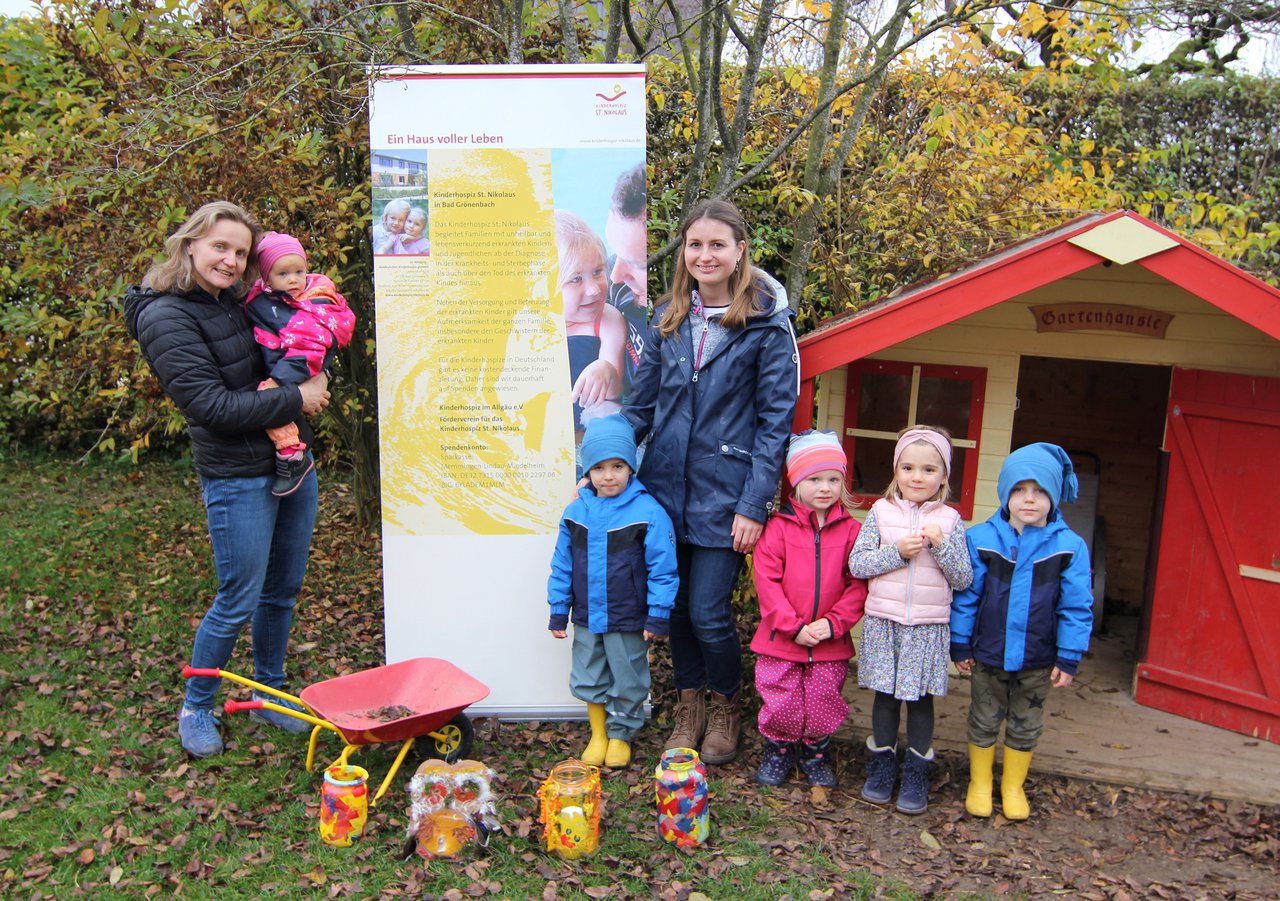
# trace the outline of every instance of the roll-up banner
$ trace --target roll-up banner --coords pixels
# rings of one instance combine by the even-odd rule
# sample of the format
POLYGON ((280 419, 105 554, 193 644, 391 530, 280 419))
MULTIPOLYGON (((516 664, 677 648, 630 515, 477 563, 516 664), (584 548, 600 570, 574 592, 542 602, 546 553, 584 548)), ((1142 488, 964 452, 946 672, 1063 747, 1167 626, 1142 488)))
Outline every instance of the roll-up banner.
POLYGON ((583 706, 568 693, 570 642, 554 640, 547 629, 546 583, 560 515, 574 494, 576 445, 589 418, 618 409, 625 397, 642 341, 645 304, 643 277, 645 70, 642 64, 416 67, 377 71, 371 81, 370 127, 381 475, 386 661, 425 656, 446 658, 489 686, 492 693, 472 713, 517 717, 578 716, 583 706))

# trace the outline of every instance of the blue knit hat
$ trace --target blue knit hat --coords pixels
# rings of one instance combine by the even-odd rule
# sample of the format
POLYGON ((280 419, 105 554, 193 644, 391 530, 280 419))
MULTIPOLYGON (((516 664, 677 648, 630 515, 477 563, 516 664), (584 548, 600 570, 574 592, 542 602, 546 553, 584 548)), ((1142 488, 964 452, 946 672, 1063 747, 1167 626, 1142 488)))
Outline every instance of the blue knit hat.
POLYGON ((1078 496, 1078 481, 1069 456, 1060 446, 1041 442, 1024 446, 1013 452, 1005 459, 998 478, 997 489, 1002 508, 1007 509, 1011 492, 1018 483, 1025 480, 1033 480, 1049 494, 1055 510, 1059 508, 1060 503, 1073 503, 1078 496))
POLYGON ((598 463, 615 458, 623 460, 634 472, 637 468, 636 447, 633 427, 621 414, 614 414, 591 420, 587 425, 579 453, 582 470, 585 473, 598 463))

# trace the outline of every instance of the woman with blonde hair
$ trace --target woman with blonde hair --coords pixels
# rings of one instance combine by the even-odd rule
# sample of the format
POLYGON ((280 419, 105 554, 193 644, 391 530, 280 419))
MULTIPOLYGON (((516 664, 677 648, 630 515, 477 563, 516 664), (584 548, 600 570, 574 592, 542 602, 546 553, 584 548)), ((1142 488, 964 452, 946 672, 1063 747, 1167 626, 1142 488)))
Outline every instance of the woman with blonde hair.
MULTIPOLYGON (((165 241, 165 254, 125 296, 125 322, 162 386, 184 416, 192 442, 194 468, 199 475, 219 585, 216 596, 196 632, 190 665, 203 669, 222 669, 231 658, 240 630, 251 619, 255 680, 272 687, 283 687, 285 658, 295 599, 303 581, 317 506, 316 476, 311 471, 297 491, 286 497, 272 496, 276 449, 264 430, 296 421, 308 445, 311 433, 302 414, 316 414, 328 404, 327 379, 322 373, 297 385, 257 391, 267 372, 243 305, 246 272, 262 228, 245 210, 231 202, 217 201, 203 205, 165 241)), ((189 680, 178 722, 182 747, 195 758, 220 754, 224 746, 212 710, 219 679, 200 675, 189 680)), ((297 732, 311 729, 305 722, 262 710, 257 715, 271 724, 297 732)))

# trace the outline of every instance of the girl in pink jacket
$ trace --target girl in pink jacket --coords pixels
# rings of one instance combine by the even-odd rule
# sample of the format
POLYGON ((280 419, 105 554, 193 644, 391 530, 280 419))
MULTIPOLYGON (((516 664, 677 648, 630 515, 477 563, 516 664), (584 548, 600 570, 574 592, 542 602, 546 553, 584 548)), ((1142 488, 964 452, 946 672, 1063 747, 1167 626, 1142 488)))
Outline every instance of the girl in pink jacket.
POLYGON ((950 646, 949 625, 952 591, 967 588, 973 577, 963 524, 957 512, 946 504, 951 456, 950 437, 943 429, 914 425, 899 434, 893 457, 894 480, 869 512, 848 562, 852 575, 870 579, 860 651, 859 686, 876 691, 872 707, 872 733, 867 742, 870 754, 862 797, 876 804, 887 804, 892 796, 897 775, 897 749, 901 704, 907 703, 907 747, 903 760, 897 810, 916 815, 927 809, 934 718, 932 697, 947 694, 950 646))
POLYGON ((750 646, 759 655, 755 670, 756 686, 762 700, 758 727, 766 742, 756 781, 770 786, 782 785, 798 761, 811 786, 834 787, 835 777, 829 754, 829 739, 849 714, 842 690, 854 650, 848 631, 862 617, 867 583, 850 575, 846 563, 860 529, 845 507, 847 460, 835 433, 811 431, 791 437, 786 459, 788 479, 794 487, 794 497, 768 523, 753 553, 754 577, 762 619, 750 646))

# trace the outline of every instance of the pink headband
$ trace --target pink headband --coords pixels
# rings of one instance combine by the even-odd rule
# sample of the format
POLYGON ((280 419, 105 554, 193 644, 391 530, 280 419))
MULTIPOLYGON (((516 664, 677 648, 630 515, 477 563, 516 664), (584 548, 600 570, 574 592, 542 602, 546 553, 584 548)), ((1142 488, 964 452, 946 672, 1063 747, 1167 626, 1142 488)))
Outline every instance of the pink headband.
POLYGON ((896 473, 902 453, 906 447, 921 440, 935 449, 944 463, 948 475, 951 467, 951 445, 948 439, 940 433, 929 429, 913 429, 906 432, 899 438, 895 447, 893 459, 893 468, 896 473))

